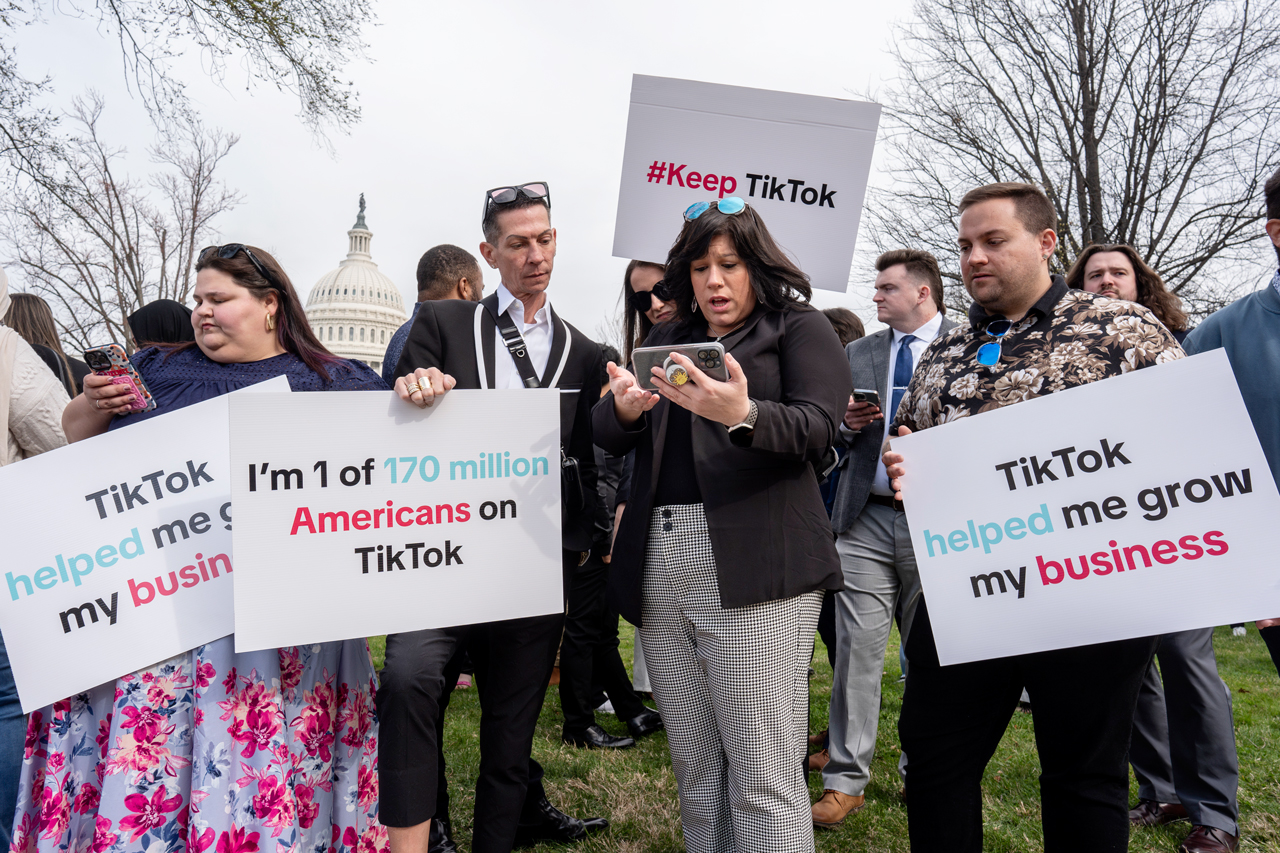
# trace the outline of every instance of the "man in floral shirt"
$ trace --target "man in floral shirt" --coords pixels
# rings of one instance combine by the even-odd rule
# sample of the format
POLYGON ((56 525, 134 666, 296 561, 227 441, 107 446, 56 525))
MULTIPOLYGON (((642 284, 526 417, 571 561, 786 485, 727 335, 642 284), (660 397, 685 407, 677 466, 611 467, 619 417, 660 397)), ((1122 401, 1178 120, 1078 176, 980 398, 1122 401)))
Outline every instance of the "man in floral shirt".
MULTIPOLYGON (((911 845, 914 853, 982 851, 981 778, 1025 687, 1032 700, 1040 762, 1044 841, 1046 850, 1126 851, 1129 838, 1127 745, 1138 691, 1156 641, 1144 638, 940 667, 925 598, 918 609, 906 649, 910 665, 899 728, 902 746, 909 758, 907 789, 911 845)), ((939 337, 920 360, 894 425, 905 434, 1182 357, 1180 346, 1149 310, 1137 304, 1068 289, 1063 279, 1049 274, 1048 261, 1056 249, 1056 212, 1039 187, 1005 182, 974 189, 960 203, 959 241, 962 279, 973 300, 969 323, 939 337), (985 352, 980 363, 978 349, 999 342, 985 352)), ((899 453, 884 454, 896 490, 907 469, 899 453)))

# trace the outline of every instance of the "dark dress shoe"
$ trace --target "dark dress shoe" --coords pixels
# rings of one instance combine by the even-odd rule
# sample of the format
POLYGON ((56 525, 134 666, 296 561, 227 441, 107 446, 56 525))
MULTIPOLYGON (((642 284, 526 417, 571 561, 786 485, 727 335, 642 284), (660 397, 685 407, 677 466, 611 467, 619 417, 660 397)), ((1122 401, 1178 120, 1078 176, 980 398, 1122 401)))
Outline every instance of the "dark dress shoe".
POLYGON ((656 711, 646 709, 645 711, 633 718, 626 721, 627 728, 633 738, 637 740, 643 737, 663 729, 664 725, 662 718, 656 711))
POLYGON ((1239 841, 1238 836, 1234 836, 1221 829, 1202 825, 1195 825, 1180 847, 1180 853, 1236 853, 1239 841))
POLYGON ((1129 812, 1129 822, 1136 827, 1147 827, 1164 825, 1187 819, 1188 814, 1185 808, 1179 803, 1161 803, 1148 799, 1140 799, 1137 804, 1129 812))
POLYGON ((631 747, 635 745, 635 740, 629 737, 616 737, 609 734, 598 725, 594 724, 579 732, 564 731, 562 738, 564 742, 578 747, 585 747, 593 749, 622 749, 631 747))
POLYGON ((562 813, 544 797, 538 802, 536 815, 530 815, 527 804, 517 827, 515 842, 515 847, 529 847, 541 841, 568 843, 582 841, 589 834, 607 829, 610 823, 604 818, 578 819, 562 813))
POLYGON ((430 828, 428 853, 457 853, 458 849, 451 835, 451 827, 448 817, 433 818, 430 828))

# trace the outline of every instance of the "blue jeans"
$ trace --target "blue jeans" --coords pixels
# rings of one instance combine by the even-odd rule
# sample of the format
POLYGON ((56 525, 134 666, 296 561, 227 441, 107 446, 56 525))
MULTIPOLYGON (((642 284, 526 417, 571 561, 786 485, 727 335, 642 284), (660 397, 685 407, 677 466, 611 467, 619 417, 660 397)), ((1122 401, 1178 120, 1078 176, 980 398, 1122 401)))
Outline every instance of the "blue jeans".
POLYGON ((24 753, 27 723, 26 716, 22 711, 3 638, 0 636, 0 829, 7 844, 11 839, 11 830, 16 808, 16 803, 24 753))

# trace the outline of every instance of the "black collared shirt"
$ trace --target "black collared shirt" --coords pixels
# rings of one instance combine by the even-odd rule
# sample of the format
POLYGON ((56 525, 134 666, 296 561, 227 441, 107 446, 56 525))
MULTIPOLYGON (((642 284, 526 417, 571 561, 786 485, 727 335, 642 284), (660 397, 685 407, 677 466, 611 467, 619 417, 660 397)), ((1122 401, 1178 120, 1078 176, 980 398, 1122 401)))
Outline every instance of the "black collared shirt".
POLYGON ((936 339, 921 358, 894 422, 916 431, 1182 357, 1184 353, 1175 339, 1148 309, 1138 304, 1067 288, 1062 278, 1055 276, 1053 285, 1001 339, 1001 355, 998 363, 989 367, 977 364, 977 349, 997 339, 985 334, 986 325, 999 316, 991 315, 975 303, 969 310, 970 326, 959 326, 936 339))
MULTIPOLYGON (((1026 316, 1034 316, 1040 318, 1027 331, 1047 331, 1054 309, 1068 290, 1064 276, 1053 275, 1051 287, 1042 296, 1028 311, 1026 316)), ((968 313, 970 323, 975 329, 984 330, 989 322, 998 319, 1006 319, 1001 315, 989 313, 976 301, 971 304, 968 313)))

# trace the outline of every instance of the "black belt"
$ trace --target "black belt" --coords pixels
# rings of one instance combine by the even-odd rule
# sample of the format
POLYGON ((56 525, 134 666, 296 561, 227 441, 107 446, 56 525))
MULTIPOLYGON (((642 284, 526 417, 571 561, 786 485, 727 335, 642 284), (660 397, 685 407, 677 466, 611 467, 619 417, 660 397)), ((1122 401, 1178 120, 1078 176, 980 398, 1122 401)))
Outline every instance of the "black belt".
POLYGON ((902 502, 897 500, 892 497, 872 493, 868 495, 867 502, 873 504, 884 506, 900 512, 904 510, 902 502))

